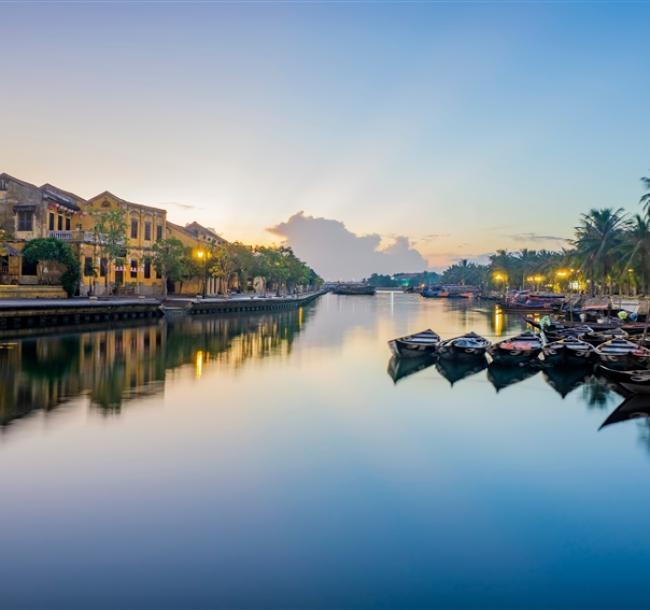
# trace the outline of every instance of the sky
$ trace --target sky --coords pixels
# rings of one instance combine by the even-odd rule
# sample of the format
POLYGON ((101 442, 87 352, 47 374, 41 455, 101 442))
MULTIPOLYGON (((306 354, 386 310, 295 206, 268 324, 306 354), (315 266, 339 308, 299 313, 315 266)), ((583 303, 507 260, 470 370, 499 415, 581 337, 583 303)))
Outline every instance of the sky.
POLYGON ((438 269, 461 258, 481 260, 498 248, 560 248, 582 213, 592 207, 623 206, 635 213, 642 190, 639 178, 650 173, 650 54, 646 45, 650 4, 635 2, 447 2, 213 3, 209 2, 27 3, 0 2, 0 170, 37 184, 49 182, 87 197, 108 189, 124 199, 168 208, 168 218, 181 224, 196 219, 229 239, 258 243, 288 241, 307 262, 341 278, 368 273, 438 269))

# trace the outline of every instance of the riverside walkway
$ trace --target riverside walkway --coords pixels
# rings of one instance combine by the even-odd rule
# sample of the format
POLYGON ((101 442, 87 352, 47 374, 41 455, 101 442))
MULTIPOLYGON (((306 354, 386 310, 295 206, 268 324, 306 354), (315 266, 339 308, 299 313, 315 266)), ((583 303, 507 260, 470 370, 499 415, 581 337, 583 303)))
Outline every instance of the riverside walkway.
POLYGON ((178 315, 214 315, 234 313, 270 312, 297 308, 310 302, 322 295, 326 291, 317 291, 300 295, 292 295, 277 297, 238 295, 210 298, 173 296, 162 301, 156 298, 144 297, 71 298, 67 299, 0 299, 0 334, 4 335, 8 332, 26 329, 37 329, 57 326, 106 323, 178 315))

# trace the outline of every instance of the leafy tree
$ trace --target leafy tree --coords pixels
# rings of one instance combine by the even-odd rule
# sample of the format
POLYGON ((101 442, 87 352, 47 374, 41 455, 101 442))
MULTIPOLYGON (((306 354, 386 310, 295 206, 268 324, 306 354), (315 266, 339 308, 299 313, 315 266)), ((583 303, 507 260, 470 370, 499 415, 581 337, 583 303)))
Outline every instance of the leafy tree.
POLYGON ((208 270, 211 275, 222 280, 224 294, 228 295, 230 281, 237 270, 236 263, 236 259, 234 255, 230 244, 223 243, 217 245, 211 249, 210 256, 210 261, 208 270))
POLYGON ((153 262, 156 270, 163 280, 163 296, 167 297, 167 280, 175 282, 180 280, 183 274, 183 258, 185 254, 185 249, 182 242, 174 237, 157 241, 153 246, 153 262))
POLYGON ((94 213, 95 223, 94 231, 95 235, 95 241, 100 250, 101 254, 107 261, 107 272, 105 278, 105 285, 108 289, 110 271, 112 263, 116 258, 124 257, 127 243, 127 223, 126 214, 124 210, 120 208, 113 208, 113 209, 94 213))
POLYGON ((69 244, 60 240, 53 238, 39 238, 28 241, 23 250, 23 259, 30 264, 36 264, 42 261, 54 261, 64 266, 65 270, 61 276, 61 285, 69 296, 73 296, 77 290, 80 278, 80 265, 78 260, 69 244))

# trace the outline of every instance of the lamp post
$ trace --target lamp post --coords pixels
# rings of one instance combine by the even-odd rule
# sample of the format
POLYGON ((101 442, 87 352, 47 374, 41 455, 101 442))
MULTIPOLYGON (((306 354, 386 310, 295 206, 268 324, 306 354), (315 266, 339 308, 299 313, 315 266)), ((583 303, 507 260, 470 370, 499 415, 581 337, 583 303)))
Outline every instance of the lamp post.
POLYGON ((207 253, 204 249, 200 249, 196 251, 196 256, 202 266, 202 296, 204 299, 207 295, 207 285, 208 269, 207 264, 208 258, 207 253))

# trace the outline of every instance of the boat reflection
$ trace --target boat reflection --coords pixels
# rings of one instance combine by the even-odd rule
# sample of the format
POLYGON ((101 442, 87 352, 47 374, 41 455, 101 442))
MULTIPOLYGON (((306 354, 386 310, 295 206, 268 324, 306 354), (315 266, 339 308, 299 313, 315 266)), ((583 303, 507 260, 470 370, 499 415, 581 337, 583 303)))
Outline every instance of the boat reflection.
POLYGON ((482 371, 487 368, 488 364, 487 357, 483 356, 467 360, 454 360, 443 358, 438 359, 436 363, 436 368, 441 375, 450 382, 452 386, 459 381, 482 371))
POLYGON ((545 380, 563 399, 571 392, 588 381, 591 375, 592 371, 591 367, 574 367, 560 368, 552 366, 548 366, 544 368, 543 373, 545 380))
POLYGON ((540 368, 534 364, 527 364, 519 367, 500 365, 493 362, 488 366, 487 377, 497 392, 511 385, 518 383, 535 375, 539 372, 540 368))
POLYGON ((400 358, 396 356, 392 356, 388 363, 387 373, 395 383, 408 376, 434 365, 436 361, 436 355, 426 355, 418 358, 400 358))
POLYGON ((627 397, 606 419, 601 425, 599 430, 613 424, 633 419, 650 418, 650 396, 646 394, 632 394, 627 397))

